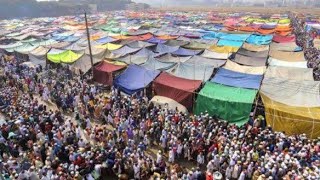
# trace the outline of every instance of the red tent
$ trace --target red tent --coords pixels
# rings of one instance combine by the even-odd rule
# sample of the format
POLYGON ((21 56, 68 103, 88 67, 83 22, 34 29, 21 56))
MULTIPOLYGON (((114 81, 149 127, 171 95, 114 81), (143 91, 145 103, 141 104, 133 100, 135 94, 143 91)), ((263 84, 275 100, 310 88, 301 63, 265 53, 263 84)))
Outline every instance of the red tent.
POLYGON ((155 92, 158 95, 167 97, 172 99, 176 101, 185 106, 188 110, 192 110, 193 101, 194 93, 200 86, 202 82, 203 81, 195 80, 191 80, 178 77, 169 74, 165 72, 163 72, 156 78, 153 84, 155 92))
POLYGON ((295 42, 296 38, 295 35, 289 36, 274 35, 273 40, 274 42, 281 43, 295 42))
POLYGON ((95 66, 94 69, 93 74, 93 78, 96 82, 107 85, 111 86, 113 83, 113 76, 114 72, 118 71, 126 67, 125 66, 119 65, 117 65, 111 64, 105 61, 102 61, 102 62, 95 66))

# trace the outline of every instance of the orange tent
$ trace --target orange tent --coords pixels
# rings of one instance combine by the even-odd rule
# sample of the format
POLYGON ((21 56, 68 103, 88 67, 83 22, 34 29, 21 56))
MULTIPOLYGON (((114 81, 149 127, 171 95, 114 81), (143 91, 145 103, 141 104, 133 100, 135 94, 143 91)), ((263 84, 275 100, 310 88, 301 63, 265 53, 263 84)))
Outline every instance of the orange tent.
POLYGON ((242 26, 244 27, 239 27, 238 30, 240 31, 251 32, 255 32, 257 29, 253 27, 247 26, 242 26))
POLYGON ((163 35, 159 36, 157 36, 158 39, 165 40, 171 40, 176 39, 179 37, 177 36, 163 35))
POLYGON ((270 30, 264 29, 259 28, 257 31, 259 33, 265 35, 270 34, 272 34, 276 31, 273 29, 268 29, 270 30))

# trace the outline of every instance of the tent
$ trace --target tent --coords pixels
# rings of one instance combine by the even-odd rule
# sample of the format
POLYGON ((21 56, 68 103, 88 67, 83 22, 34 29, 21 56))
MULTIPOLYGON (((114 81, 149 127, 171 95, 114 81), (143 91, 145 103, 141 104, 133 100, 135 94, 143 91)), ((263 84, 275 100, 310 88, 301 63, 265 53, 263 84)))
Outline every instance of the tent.
POLYGON ((78 60, 83 54, 79 54, 72 52, 74 51, 68 50, 61 50, 51 49, 47 54, 47 59, 54 63, 72 63, 78 60))
POLYGON ((266 64, 267 58, 265 57, 253 57, 242 55, 237 53, 235 56, 235 57, 234 61, 240 64, 250 66, 266 66, 266 64))
POLYGON ((259 35, 253 34, 249 36, 247 40, 246 38, 246 42, 250 44, 259 45, 267 45, 271 43, 273 36, 271 35, 259 35))
POLYGON ((266 78, 270 78, 272 77, 277 78, 281 78, 291 80, 309 81, 313 81, 314 80, 313 75, 313 69, 311 68, 303 68, 285 67, 272 66, 268 67, 266 72, 264 76, 266 78))
POLYGON ((267 51, 269 50, 269 45, 255 45, 247 43, 244 43, 242 47, 242 48, 247 50, 250 51, 256 52, 267 51))
POLYGON ((108 37, 101 38, 95 41, 98 43, 101 44, 111 43, 117 41, 117 40, 113 38, 108 36, 108 37))
POLYGON ((229 60, 228 60, 225 65, 224 68, 230 70, 242 73, 248 74, 259 75, 263 75, 265 73, 266 69, 266 67, 264 66, 255 67, 240 65, 236 63, 229 60))
POLYGON ((214 68, 214 67, 206 65, 200 64, 199 64, 180 63, 179 63, 175 69, 173 70, 172 74, 178 77, 193 80, 200 80, 204 82, 208 80, 211 76, 213 72, 214 68))
POLYGON ((303 68, 307 68, 307 61, 303 61, 293 62, 280 60, 270 57, 269 56, 268 62, 269 66, 275 66, 290 67, 303 68))
POLYGON ((156 57, 159 61, 164 62, 173 62, 177 63, 181 62, 185 62, 191 58, 191 56, 182 57, 178 56, 173 56, 170 54, 166 54, 164 55, 158 56, 156 57))
POLYGON ((315 138, 320 136, 320 96, 319 94, 320 82, 315 81, 299 80, 292 80, 277 78, 269 77, 271 78, 265 78, 262 84, 260 94, 262 98, 265 108, 266 119, 268 124, 272 126, 275 130, 280 131, 284 131, 290 135, 294 135, 298 134, 305 133, 311 138, 315 138))
POLYGON ((244 44, 243 43, 242 41, 239 41, 225 40, 222 39, 218 41, 217 45, 220 46, 224 46, 237 47, 239 48, 240 47, 244 44))
POLYGON ((144 48, 142 48, 142 49, 138 51, 138 52, 134 54, 130 54, 126 56, 115 59, 122 62, 125 62, 127 64, 135 64, 139 65, 145 63, 149 57, 154 57, 155 53, 154 54, 151 50, 144 48))
POLYGON ((29 55, 29 59, 33 64, 40 65, 44 67, 46 64, 46 55, 49 50, 49 49, 42 46, 41 46, 37 48, 32 51, 30 51, 28 55, 29 55))
POLYGON ((128 46, 124 46, 120 48, 109 52, 109 53, 106 54, 105 58, 112 59, 114 59, 126 56, 127 55, 134 53, 140 50, 142 48, 132 48, 128 46))
POLYGON ((184 62, 189 64, 204 65, 211 66, 217 68, 223 66, 226 62, 226 60, 215 59, 211 59, 200 56, 192 56, 191 58, 184 62))
MULTIPOLYGON (((71 65, 71 67, 75 69, 76 70, 80 70, 84 73, 87 73, 91 68, 91 62, 90 55, 84 54, 83 56, 79 58, 76 62, 71 65)), ((103 58, 93 57, 93 64, 95 64, 101 61, 102 61, 103 58)))
POLYGON ((212 44, 195 41, 193 41, 188 44, 183 46, 184 48, 197 50, 201 50, 208 49, 212 44))
POLYGON ((113 77, 115 72, 119 71, 125 68, 125 66, 115 65, 109 63, 105 61, 102 61, 102 62, 95 66, 93 72, 93 78, 95 81, 100 83, 106 85, 112 86, 113 82, 113 77))
POLYGON ((205 50, 201 55, 202 57, 216 59, 221 59, 225 60, 229 58, 230 54, 231 53, 221 53, 208 50, 205 50))
POLYGON ((296 41, 296 37, 294 35, 292 36, 286 36, 274 35, 273 40, 274 42, 281 43, 295 42, 296 41))
POLYGON ((170 46, 176 47, 179 46, 184 46, 189 44, 189 42, 181 40, 167 40, 169 41, 165 42, 165 45, 170 46))
POLYGON ((195 110, 195 114, 200 114, 201 112, 208 111, 209 115, 218 117, 236 125, 240 126, 248 122, 253 103, 256 96, 257 90, 248 89, 226 86, 210 82, 207 82, 204 87, 199 93, 196 101, 195 110))
POLYGON ((202 82, 198 80, 191 80, 178 77, 169 74, 165 72, 163 72, 156 78, 153 84, 154 86, 155 93, 158 95, 168 97, 178 102, 186 107, 190 110, 192 110, 193 100, 195 94, 194 93, 200 86, 202 82))
POLYGON ((210 47, 209 50, 212 51, 220 53, 230 53, 237 52, 239 48, 240 47, 226 46, 220 46, 214 45, 210 47))
POLYGON ((246 49, 242 48, 240 48, 237 53, 238 54, 239 54, 250 57, 262 57, 266 59, 267 59, 268 55, 269 55, 269 51, 268 50, 264 51, 260 51, 258 52, 254 51, 250 51, 246 49))
POLYGON ((159 54, 170 53, 177 51, 179 48, 179 46, 170 46, 163 44, 158 44, 156 47, 155 52, 158 52, 159 54))
POLYGON ((173 68, 176 64, 177 63, 171 62, 163 62, 159 61, 153 57, 149 57, 147 61, 143 64, 141 66, 147 69, 154 70, 158 70, 163 71, 173 68))
POLYGON ((114 85, 117 88, 121 91, 129 95, 131 95, 142 90, 150 84, 160 73, 160 71, 156 70, 149 70, 143 67, 141 67, 137 65, 129 65, 129 67, 121 74, 115 78, 114 85))
POLYGON ((154 96, 150 101, 150 103, 153 103, 155 107, 156 106, 166 107, 170 110, 174 110, 178 109, 178 111, 184 113, 188 113, 188 111, 186 107, 174 100, 170 98, 162 96, 154 96))
POLYGON ((203 50, 195 50, 187 49, 180 47, 179 49, 171 53, 174 55, 179 56, 192 56, 200 54, 202 51, 203 50))
POLYGON ((275 59, 282 60, 282 61, 295 62, 307 61, 306 60, 304 56, 304 52, 303 51, 299 52, 289 52, 274 50, 270 50, 269 55, 271 57, 275 59))
POLYGON ((228 86, 236 87, 241 88, 253 89, 257 89, 257 91, 260 87, 261 82, 263 77, 263 75, 256 75, 248 74, 237 72, 222 68, 220 68, 213 78, 209 81, 219 84, 222 84, 228 86))
POLYGON ((127 44, 127 45, 132 48, 145 48, 153 46, 155 46, 155 44, 150 43, 143 41, 134 41, 127 44))
POLYGON ((281 43, 277 43, 273 42, 270 44, 270 48, 271 50, 284 51, 290 51, 288 52, 292 51, 290 52, 296 51, 300 51, 303 49, 297 45, 296 44, 295 42, 281 43))

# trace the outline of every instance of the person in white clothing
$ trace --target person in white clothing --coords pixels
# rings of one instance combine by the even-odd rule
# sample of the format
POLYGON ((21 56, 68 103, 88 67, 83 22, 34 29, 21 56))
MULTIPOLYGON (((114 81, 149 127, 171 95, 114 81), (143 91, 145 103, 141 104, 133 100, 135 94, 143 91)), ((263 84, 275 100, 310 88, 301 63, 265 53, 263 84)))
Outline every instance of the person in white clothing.
POLYGON ((170 146, 169 155, 168 161, 171 163, 174 163, 175 157, 175 155, 173 150, 170 146))

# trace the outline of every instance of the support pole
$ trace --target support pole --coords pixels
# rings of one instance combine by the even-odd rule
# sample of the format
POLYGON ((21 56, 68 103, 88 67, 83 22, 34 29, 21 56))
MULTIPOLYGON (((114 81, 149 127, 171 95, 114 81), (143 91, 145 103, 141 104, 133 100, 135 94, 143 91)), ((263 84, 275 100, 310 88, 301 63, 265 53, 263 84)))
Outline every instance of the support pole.
POLYGON ((85 17, 85 21, 86 27, 87 37, 89 49, 90 58, 91 64, 92 78, 93 80, 93 61, 92 52, 90 38, 89 30, 88 26, 87 17, 86 10, 84 13, 85 17))

